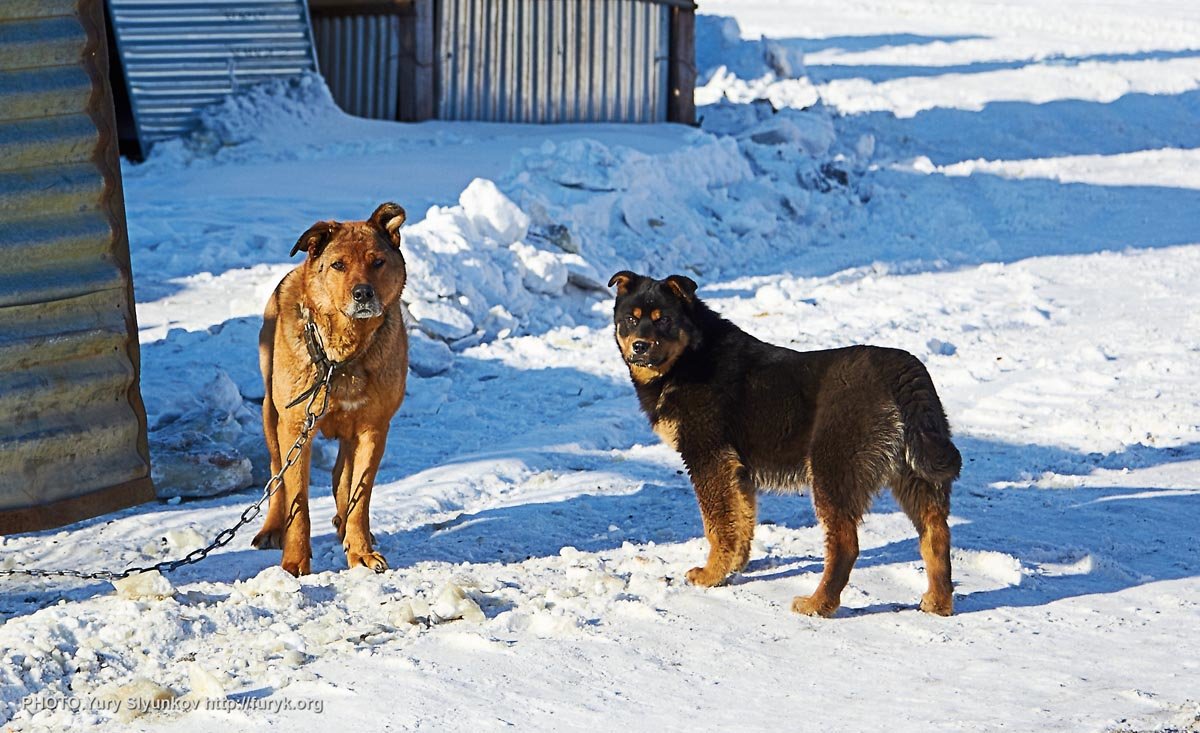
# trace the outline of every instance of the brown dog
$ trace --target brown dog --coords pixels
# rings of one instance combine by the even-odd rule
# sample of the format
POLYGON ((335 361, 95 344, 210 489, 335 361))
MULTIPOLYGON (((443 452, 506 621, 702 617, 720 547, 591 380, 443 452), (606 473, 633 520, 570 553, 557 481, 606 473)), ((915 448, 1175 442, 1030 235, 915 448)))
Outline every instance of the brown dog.
MULTIPOLYGON (((265 382, 264 429, 274 475, 280 471, 286 452, 300 436, 309 396, 330 363, 334 368, 327 413, 316 424, 325 436, 338 439, 340 444, 332 478, 337 513, 333 521, 350 566, 365 565, 380 573, 388 567, 384 557, 374 550, 368 512, 372 488, 386 442, 390 421, 403 399, 406 385, 408 342, 399 299, 407 279, 399 229, 406 217, 403 207, 385 202, 364 222, 318 222, 303 234, 291 252, 306 251, 306 260, 283 278, 267 304, 260 339, 260 364, 265 382)), ((286 471, 282 488, 271 497, 264 525, 251 544, 260 549, 282 548, 282 567, 295 575, 309 573, 311 556, 308 493, 311 442, 304 445, 296 465, 286 471)), ((315 405, 321 405, 322 395, 317 393, 315 405)))
POLYGON ((858 553, 857 526, 876 493, 887 484, 917 529, 929 585, 919 608, 933 614, 950 615, 953 609, 948 522, 950 488, 962 465, 941 404, 923 363, 904 351, 865 346, 802 353, 762 342, 722 318, 696 297, 696 282, 677 274, 660 281, 622 270, 608 284, 617 287, 614 316, 616 338, 643 409, 657 434, 681 454, 691 476, 711 550, 705 565, 688 571, 687 580, 702 586, 715 586, 747 564, 756 520, 756 489, 771 488, 789 491, 810 487, 816 514, 825 531, 825 571, 814 594, 794 599, 792 610, 809 615, 833 616, 858 553))

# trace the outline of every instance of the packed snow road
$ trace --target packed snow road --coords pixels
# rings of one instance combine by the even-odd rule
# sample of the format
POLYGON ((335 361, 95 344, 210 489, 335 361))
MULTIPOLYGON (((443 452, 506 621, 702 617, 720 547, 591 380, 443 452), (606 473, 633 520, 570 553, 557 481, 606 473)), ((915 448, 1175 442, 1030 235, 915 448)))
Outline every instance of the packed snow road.
POLYGON ((1200 167, 1200 11, 1179 2, 1078 3, 824 0, 711 0, 701 10, 736 17, 742 28, 701 16, 702 127, 399 125, 350 119, 334 110, 319 80, 253 93, 209 120, 204 134, 124 169, 156 483, 164 496, 184 496, 58 530, 0 539, 2 566, 110 568, 183 555, 234 521, 265 479, 256 355, 259 314, 297 235, 318 218, 360 219, 384 199, 404 203, 414 347, 408 396, 395 421, 372 504, 372 526, 392 571, 347 570, 330 521, 332 447, 318 449, 313 483, 314 573, 296 580, 280 572, 277 553, 250 550, 248 533, 211 558, 155 582, 125 586, 10 580, 0 587, 0 718, 13 730, 242 730, 543 728, 888 730, 1194 730, 1200 717, 1200 424, 1200 167), (607 276, 622 268, 694 276, 705 299, 755 336, 803 350, 865 342, 906 348, 926 362, 946 405, 966 465, 951 498, 956 616, 934 619, 915 609, 925 581, 912 525, 889 497, 881 497, 861 528, 861 554, 834 620, 792 615, 791 597, 813 591, 821 571, 822 537, 806 497, 765 496, 749 569, 724 587, 701 591, 682 578, 707 552, 695 500, 679 459, 648 430, 611 337, 607 276))

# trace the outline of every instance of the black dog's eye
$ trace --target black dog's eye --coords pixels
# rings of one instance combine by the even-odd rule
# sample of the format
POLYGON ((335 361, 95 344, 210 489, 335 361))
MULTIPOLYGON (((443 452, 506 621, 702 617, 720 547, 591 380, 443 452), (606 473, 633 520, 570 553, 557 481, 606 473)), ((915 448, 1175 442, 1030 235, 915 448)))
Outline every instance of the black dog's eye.
POLYGON ((376 258, 370 265, 374 268, 380 268, 385 264, 385 260, 382 258, 376 258))
POLYGON ((332 263, 331 266, 334 270, 343 271, 346 269, 345 263, 339 260, 332 263))
POLYGON ((631 315, 625 318, 625 322, 629 325, 633 326, 637 324, 639 319, 631 315))
POLYGON ((672 325, 672 319, 666 316, 662 316, 654 323, 658 328, 665 331, 670 329, 672 325))

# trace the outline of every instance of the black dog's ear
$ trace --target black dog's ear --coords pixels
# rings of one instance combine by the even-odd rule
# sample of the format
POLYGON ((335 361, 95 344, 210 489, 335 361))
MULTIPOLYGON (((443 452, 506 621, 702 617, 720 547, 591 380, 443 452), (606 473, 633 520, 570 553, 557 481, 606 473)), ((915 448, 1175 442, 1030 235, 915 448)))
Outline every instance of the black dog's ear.
POLYGON ((290 256, 294 256, 298 251, 303 251, 313 258, 318 257, 332 238, 335 226, 335 222, 323 221, 315 224, 302 234, 291 251, 290 256))
POLYGON ((399 248, 401 241, 399 230, 406 220, 406 213, 403 207, 393 202, 387 202, 380 205, 370 217, 369 223, 385 236, 394 248, 399 248))
POLYGON ((689 304, 693 303, 695 299, 695 293, 698 286, 692 279, 682 275, 672 275, 665 279, 665 282, 675 294, 689 304))
POLYGON ((623 295, 631 289, 635 283, 641 280, 643 277, 627 270, 614 274, 608 283, 608 287, 616 286, 618 295, 623 295))

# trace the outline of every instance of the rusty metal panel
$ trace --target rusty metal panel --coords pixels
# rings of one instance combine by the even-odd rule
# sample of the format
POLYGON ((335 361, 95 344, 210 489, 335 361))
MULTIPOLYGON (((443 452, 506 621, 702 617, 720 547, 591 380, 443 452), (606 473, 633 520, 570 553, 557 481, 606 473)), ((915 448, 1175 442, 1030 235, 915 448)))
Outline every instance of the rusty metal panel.
POLYGON ((120 175, 101 0, 16 1, 0 4, 0 222, 6 235, 0 241, 0 346, 0 421, 0 533, 34 530, 64 524, 154 498, 150 482, 145 413, 138 387, 139 356, 120 175))
POLYGON ((179 136, 191 130, 200 109, 250 85, 277 78, 288 78, 317 69, 305 0, 108 0, 117 44, 126 79, 139 141, 145 151, 156 141, 179 136))
POLYGON ((438 28, 438 117, 444 119, 536 122, 603 121, 654 122, 667 120, 670 11, 676 6, 692 6, 689 0, 441 0, 438 28))

